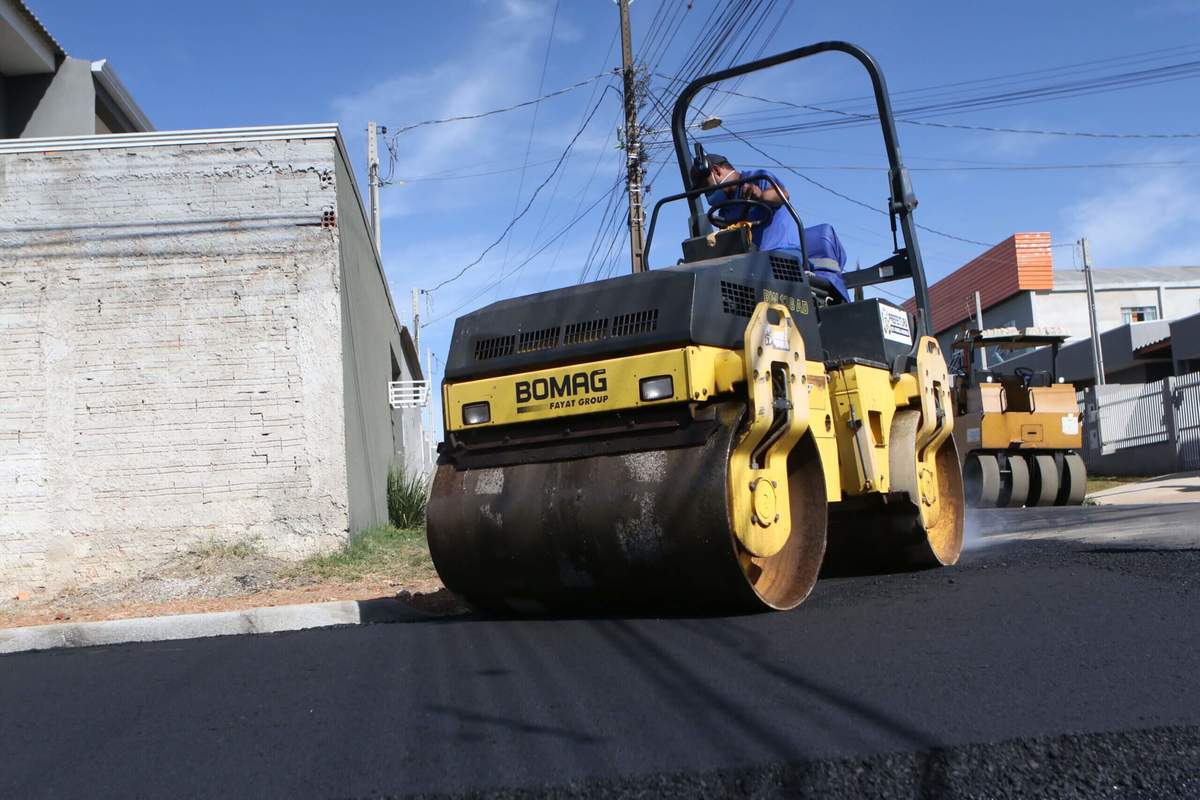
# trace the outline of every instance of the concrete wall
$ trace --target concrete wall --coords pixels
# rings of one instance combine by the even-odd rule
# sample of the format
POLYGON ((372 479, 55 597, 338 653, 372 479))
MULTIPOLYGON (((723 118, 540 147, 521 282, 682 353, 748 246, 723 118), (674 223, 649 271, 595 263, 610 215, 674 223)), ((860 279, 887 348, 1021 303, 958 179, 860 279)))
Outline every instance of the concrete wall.
MULTIPOLYGON (((1159 287, 1145 287, 1105 288, 1096 290, 1097 326, 1103 332, 1123 325, 1122 307, 1149 306, 1159 309, 1159 319, 1174 319, 1200 311, 1200 288, 1163 286, 1159 287)), ((1073 339, 1090 337, 1086 292, 1082 290, 1056 290, 1036 293, 1033 300, 1038 325, 1054 324, 1068 328, 1073 339)))
POLYGON ((321 139, 0 154, 0 445, 0 592, 57 588, 147 569, 174 553, 208 540, 256 540, 274 555, 299 556, 336 546, 351 528, 342 365, 343 286, 354 281, 337 228, 322 224, 322 212, 339 208, 337 143, 321 139))
MULTIPOLYGON (((1123 476, 1159 476, 1178 471, 1178 465, 1176 447, 1174 443, 1159 443, 1123 449, 1114 453, 1103 454, 1098 450, 1085 448, 1080 454, 1084 460, 1089 474, 1094 475, 1123 476)), ((1085 443, 1087 430, 1085 423, 1085 443)))
POLYGON ((387 283, 356 194, 350 169, 339 155, 336 169, 341 277, 342 360, 344 393, 346 457, 349 481, 350 525, 353 533, 387 521, 386 481, 389 464, 403 464, 406 455, 419 457, 419 410, 394 410, 389 406, 388 383, 392 378, 394 366, 399 368, 401 380, 413 380, 412 367, 405 355, 400 330, 390 299, 387 283))

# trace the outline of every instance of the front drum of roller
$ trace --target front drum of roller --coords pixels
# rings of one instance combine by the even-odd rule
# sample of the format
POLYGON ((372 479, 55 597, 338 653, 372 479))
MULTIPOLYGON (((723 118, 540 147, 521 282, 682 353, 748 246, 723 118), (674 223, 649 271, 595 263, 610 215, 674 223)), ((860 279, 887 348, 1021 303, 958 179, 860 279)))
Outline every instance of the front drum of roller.
POLYGON ((466 470, 443 463, 436 472, 427 514, 429 547, 436 567, 446 587, 482 607, 522 614, 693 611, 734 612, 794 608, 810 593, 824 556, 827 503, 819 457, 810 437, 800 441, 789 460, 793 530, 783 550, 767 559, 752 558, 736 541, 729 516, 728 463, 742 428, 743 406, 728 402, 717 408, 718 427, 703 445, 466 470))

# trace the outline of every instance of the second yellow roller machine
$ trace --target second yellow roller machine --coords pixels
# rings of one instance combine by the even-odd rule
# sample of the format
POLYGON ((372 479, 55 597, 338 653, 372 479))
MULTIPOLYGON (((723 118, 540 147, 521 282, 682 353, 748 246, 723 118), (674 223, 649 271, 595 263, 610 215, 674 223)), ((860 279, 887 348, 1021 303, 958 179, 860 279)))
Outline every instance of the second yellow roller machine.
MULTIPOLYGON (((457 320, 442 388, 445 432, 428 509, 428 545, 445 586, 481 606, 521 613, 573 610, 789 610, 806 599, 822 569, 847 571, 908 569, 956 563, 962 546, 963 496, 946 363, 936 341, 927 335, 928 293, 912 213, 917 204, 900 152, 883 75, 869 54, 846 42, 824 42, 708 75, 689 84, 675 103, 672 122, 675 150, 686 190, 656 204, 647 241, 648 254, 658 213, 665 202, 688 202, 691 233, 675 266, 497 302, 457 320), (745 226, 723 227, 717 208, 704 215, 698 198, 710 187, 693 186, 685 121, 691 99, 706 85, 830 50, 856 57, 871 77, 889 163, 890 215, 902 238, 889 259, 844 275, 851 289, 894 280, 912 280, 917 309, 915 317, 879 298, 848 302, 811 268, 804 236, 800 255, 757 251, 745 226)), ((789 213, 804 227, 790 203, 774 213, 789 213)))

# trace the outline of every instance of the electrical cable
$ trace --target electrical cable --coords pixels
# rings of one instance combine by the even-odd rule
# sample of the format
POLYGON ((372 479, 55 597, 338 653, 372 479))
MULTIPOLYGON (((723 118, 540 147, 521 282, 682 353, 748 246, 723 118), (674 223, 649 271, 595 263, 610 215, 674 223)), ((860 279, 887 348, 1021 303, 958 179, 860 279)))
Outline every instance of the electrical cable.
POLYGON ((426 294, 431 293, 460 278, 469 270, 481 262, 493 248, 499 245, 522 217, 527 213, 541 191, 555 176, 575 144, 595 115, 607 94, 609 89, 613 88, 610 83, 592 108, 584 122, 579 128, 569 142, 551 172, 534 191, 525 207, 506 226, 497 239, 485 248, 477 258, 462 268, 453 276, 443 280, 430 289, 424 290, 426 294))
POLYGON ((400 135, 409 131, 428 126, 485 118, 541 103, 545 100, 569 93, 606 77, 611 77, 611 73, 601 73, 558 90, 538 97, 508 106, 483 112, 421 121, 403 126, 388 135, 383 142, 389 154, 389 167, 387 176, 380 179, 380 185, 387 185, 393 182, 393 176, 395 165, 399 159, 397 140, 400 135))
MULTIPOLYGON (((536 129, 538 113, 542 104, 538 103, 533 106, 533 112, 519 179, 511 214, 516 214, 519 206, 534 136, 536 129)), ((538 96, 542 94, 558 16, 560 0, 556 0, 549 30, 537 92, 538 96)), ((502 261, 502 270, 507 264, 512 241, 510 237, 505 243, 504 255, 502 261)))
MULTIPOLYGON (((751 149, 773 162, 779 168, 786 169, 807 182, 827 192, 854 204, 888 217, 888 212, 836 190, 782 163, 725 125, 720 126, 751 149)), ((955 235, 913 221, 916 227, 942 237, 970 244, 991 247, 993 243, 984 242, 955 235)))
MULTIPOLYGON (((1200 138, 1200 132, 1176 133, 1112 133, 1100 132, 1026 129, 907 119, 897 116, 897 122, 920 126, 993 132, 1110 139, 1185 139, 1200 138)), ((875 121, 879 118, 877 114, 863 114, 807 104, 801 104, 771 99, 730 90, 717 90, 726 94, 767 103, 849 117, 867 121, 875 121)))
POLYGON ((475 295, 443 313, 421 324, 422 328, 428 327, 439 322, 456 313, 461 309, 485 295, 501 281, 517 272, 539 255, 562 236, 563 236, 607 197, 615 193, 620 184, 618 180, 603 194, 598 197, 595 201, 551 237, 534 253, 515 266, 506 274, 500 276, 497 280, 475 295))
MULTIPOLYGON (((940 173, 947 173, 981 171, 1017 171, 1057 171, 1095 169, 1126 168, 1189 167, 1200 166, 1200 161, 1178 161, 1155 161, 1111 162, 1075 164, 1050 164, 1042 165, 1030 164, 942 167, 909 167, 909 172, 940 173)), ((888 172, 888 167, 865 165, 779 165, 774 166, 796 170, 855 171, 888 172)), ((752 168, 761 168, 766 165, 752 164, 743 165, 752 168)))

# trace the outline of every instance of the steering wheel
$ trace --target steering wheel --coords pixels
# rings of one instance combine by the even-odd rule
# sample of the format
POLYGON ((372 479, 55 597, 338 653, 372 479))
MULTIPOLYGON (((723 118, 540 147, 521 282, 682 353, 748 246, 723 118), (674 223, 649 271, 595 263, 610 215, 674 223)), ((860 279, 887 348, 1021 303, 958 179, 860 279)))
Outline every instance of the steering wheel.
POLYGON ((736 205, 744 208, 743 219, 753 225, 769 225, 773 218, 775 209, 762 200, 747 198, 730 198, 711 204, 706 217, 715 228, 722 229, 733 223, 724 219, 717 213, 723 209, 736 205), (749 213, 754 208, 762 209, 765 213, 765 218, 757 220, 747 220, 749 213))
POLYGON ((1019 366, 1014 368, 1014 374, 1018 377, 1022 379, 1023 384, 1027 387, 1029 386, 1035 373, 1033 369, 1019 366))

